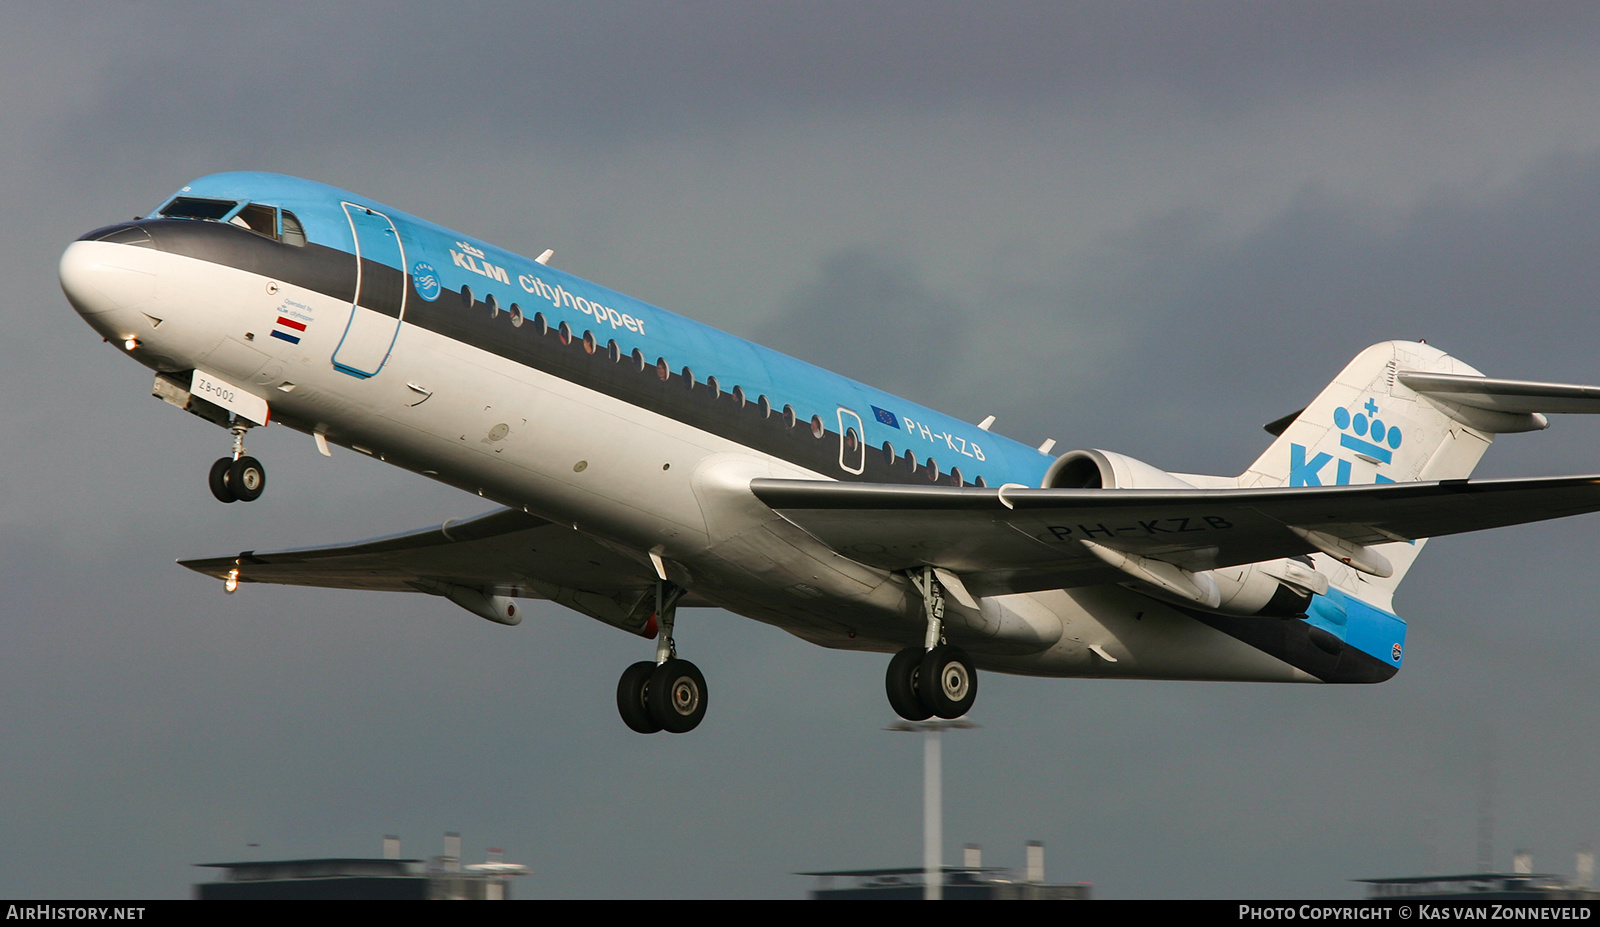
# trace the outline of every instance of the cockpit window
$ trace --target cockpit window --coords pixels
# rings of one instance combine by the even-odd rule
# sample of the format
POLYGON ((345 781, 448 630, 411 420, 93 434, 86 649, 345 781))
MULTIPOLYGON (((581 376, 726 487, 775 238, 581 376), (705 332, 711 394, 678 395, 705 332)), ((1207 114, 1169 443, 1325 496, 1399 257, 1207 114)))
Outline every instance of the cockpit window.
POLYGON ((176 197, 157 213, 162 217, 224 222, 243 228, 260 235, 302 248, 307 242, 303 226, 293 213, 269 205, 196 197, 176 197))
POLYGON ((307 240, 303 227, 297 217, 291 211, 283 210, 281 214, 282 230, 282 239, 285 243, 299 247, 306 246, 307 240))
POLYGON ((277 210, 271 206, 249 203, 242 207, 229 221, 230 223, 268 237, 277 239, 277 210))
POLYGON ((170 218, 183 218, 219 221, 235 209, 239 204, 235 201, 231 201, 192 197, 177 197, 159 211, 159 215, 170 218))

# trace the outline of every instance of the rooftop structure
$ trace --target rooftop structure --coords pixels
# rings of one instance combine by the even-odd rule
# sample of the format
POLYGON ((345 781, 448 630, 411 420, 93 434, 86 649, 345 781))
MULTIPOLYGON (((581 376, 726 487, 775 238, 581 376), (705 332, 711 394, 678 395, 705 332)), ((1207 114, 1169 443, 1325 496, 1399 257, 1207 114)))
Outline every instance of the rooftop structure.
MULTIPOLYGON (((963 866, 940 866, 940 890, 938 894, 941 900, 1089 900, 1091 887, 1088 883, 1052 884, 1043 882, 1043 845, 1035 840, 1028 844, 1027 870, 1022 878, 1016 878, 1009 869, 981 866, 981 849, 970 843, 965 849, 963 866)), ((922 900, 928 896, 927 871, 924 867, 821 871, 795 873, 818 878, 818 884, 810 893, 811 900, 922 900), (834 880, 848 880, 847 884, 837 887, 834 880)))
POLYGON ((1561 875, 1533 872, 1531 855, 1520 851, 1516 854, 1512 872, 1485 872, 1454 875, 1429 875, 1353 880, 1368 885, 1369 898, 1382 899, 1567 901, 1578 900, 1600 900, 1600 892, 1594 887, 1594 853, 1586 845, 1576 853, 1576 876, 1570 881, 1561 875))
POLYGON ((196 900, 509 900, 509 878, 528 873, 527 867, 500 861, 498 850, 491 850, 487 863, 461 865, 459 834, 446 834, 445 852, 426 861, 400 858, 398 837, 385 837, 383 858, 335 858, 205 863, 196 866, 224 870, 220 880, 194 885, 196 900))

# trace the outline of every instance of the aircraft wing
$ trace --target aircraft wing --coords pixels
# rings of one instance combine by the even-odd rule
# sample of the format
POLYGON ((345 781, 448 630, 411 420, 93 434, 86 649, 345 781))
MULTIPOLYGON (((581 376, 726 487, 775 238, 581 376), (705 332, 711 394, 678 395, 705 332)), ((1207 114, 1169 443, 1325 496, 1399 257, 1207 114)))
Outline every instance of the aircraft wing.
POLYGON ((753 480, 750 490, 774 510, 843 556, 893 571, 929 565, 960 575, 973 594, 985 595, 1114 582, 1127 578, 1108 565, 1107 551, 1173 564, 1193 572, 1329 550, 1330 542, 1354 545, 1357 558, 1366 545, 1412 540, 1549 519, 1600 510, 1600 476, 1214 490, 965 488, 765 479, 753 480))
MULTIPOLYGON (((336 588, 444 594, 450 587, 463 587, 488 595, 550 599, 627 630, 642 630, 653 608, 653 569, 571 528, 510 509, 501 509, 468 519, 448 521, 437 527, 350 544, 268 552, 246 551, 234 556, 178 561, 183 566, 224 581, 236 569, 239 583, 268 583, 336 588)), ((679 603, 685 606, 704 604, 687 597, 679 603)))

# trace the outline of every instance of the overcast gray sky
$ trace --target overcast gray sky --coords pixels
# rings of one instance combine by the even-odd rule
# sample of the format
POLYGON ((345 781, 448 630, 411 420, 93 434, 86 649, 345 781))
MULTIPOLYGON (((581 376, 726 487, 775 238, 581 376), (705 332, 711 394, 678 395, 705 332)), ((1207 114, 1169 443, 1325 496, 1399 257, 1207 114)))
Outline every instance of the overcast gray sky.
MULTIPOLYGON (((0 426, 0 896, 182 897, 216 859, 377 855, 382 834, 400 833, 407 855, 433 855, 455 829, 472 859, 492 845, 536 871, 514 889, 522 897, 801 897, 799 870, 916 864, 920 845, 920 741, 884 731, 883 657, 827 652, 721 611, 686 612, 677 638, 710 679, 711 714, 693 736, 636 736, 615 718, 615 678, 648 644, 542 603, 518 629, 493 626, 437 598, 255 587, 230 598, 174 558, 356 539, 482 511, 483 502, 273 427, 251 437, 273 480, 261 502, 221 507, 203 487, 227 434, 148 398, 149 374, 100 343, 60 296, 54 265, 64 244, 90 228, 145 212, 195 175, 242 168, 290 173, 345 187, 528 255, 551 246, 564 269, 977 421, 1023 441, 1115 449, 1172 469, 1237 473, 1267 442, 1260 425, 1304 405, 1359 349, 1377 340, 1425 338, 1494 376, 1600 383, 1600 7, 1577 3, 657 3, 237 5, 147 3, 7 5, 0 14, 0 269, 16 286, 0 357, 11 388, 0 426)), ((946 741, 946 860, 978 841, 992 865, 1022 866, 1025 841, 1044 840, 1050 881, 1093 882, 1098 897, 1345 896, 1350 878, 1472 869, 1486 745, 1493 747, 1496 866, 1524 847, 1541 870, 1571 873, 1574 849, 1600 840, 1600 631, 1594 517, 1433 542, 1395 600, 1411 627, 1406 671, 1376 688, 1020 679, 985 673, 973 730, 946 741)), ((1479 471, 1494 476, 1600 472, 1600 422, 1560 419, 1549 433, 1504 438, 1479 471)))

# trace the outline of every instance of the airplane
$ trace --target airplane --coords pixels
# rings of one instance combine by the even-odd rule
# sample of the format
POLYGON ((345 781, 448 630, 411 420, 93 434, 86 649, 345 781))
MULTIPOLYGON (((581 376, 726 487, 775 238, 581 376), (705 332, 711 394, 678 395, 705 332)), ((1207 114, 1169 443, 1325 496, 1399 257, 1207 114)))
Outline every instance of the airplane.
POLYGON ((210 466, 208 488, 223 503, 255 501, 266 489, 265 467, 245 450, 245 434, 272 421, 310 435, 325 456, 335 444, 499 503, 494 512, 371 541, 179 561, 234 591, 245 582, 432 594, 503 626, 521 622, 520 599, 545 599, 654 642, 653 658, 628 665, 616 687, 620 718, 638 733, 692 731, 709 705, 705 675, 677 652, 677 609, 718 606, 826 647, 891 654, 884 683, 891 709, 909 721, 959 718, 973 709, 980 670, 1035 676, 1342 683, 1382 683, 1402 667, 1406 627, 1391 598, 1428 538, 1600 510, 1600 476, 1468 480, 1495 435, 1545 429, 1549 413, 1600 413, 1600 387, 1495 379, 1425 342, 1383 342, 1361 352, 1303 409, 1269 425, 1270 446, 1238 477, 1173 473, 1111 450, 1034 447, 940 413, 568 274, 551 265, 552 250, 531 260, 344 190, 292 177, 246 172, 209 175, 184 186, 145 217, 94 229, 66 247, 59 280, 75 312, 119 351, 154 371, 153 396, 231 431, 232 449, 210 466))

